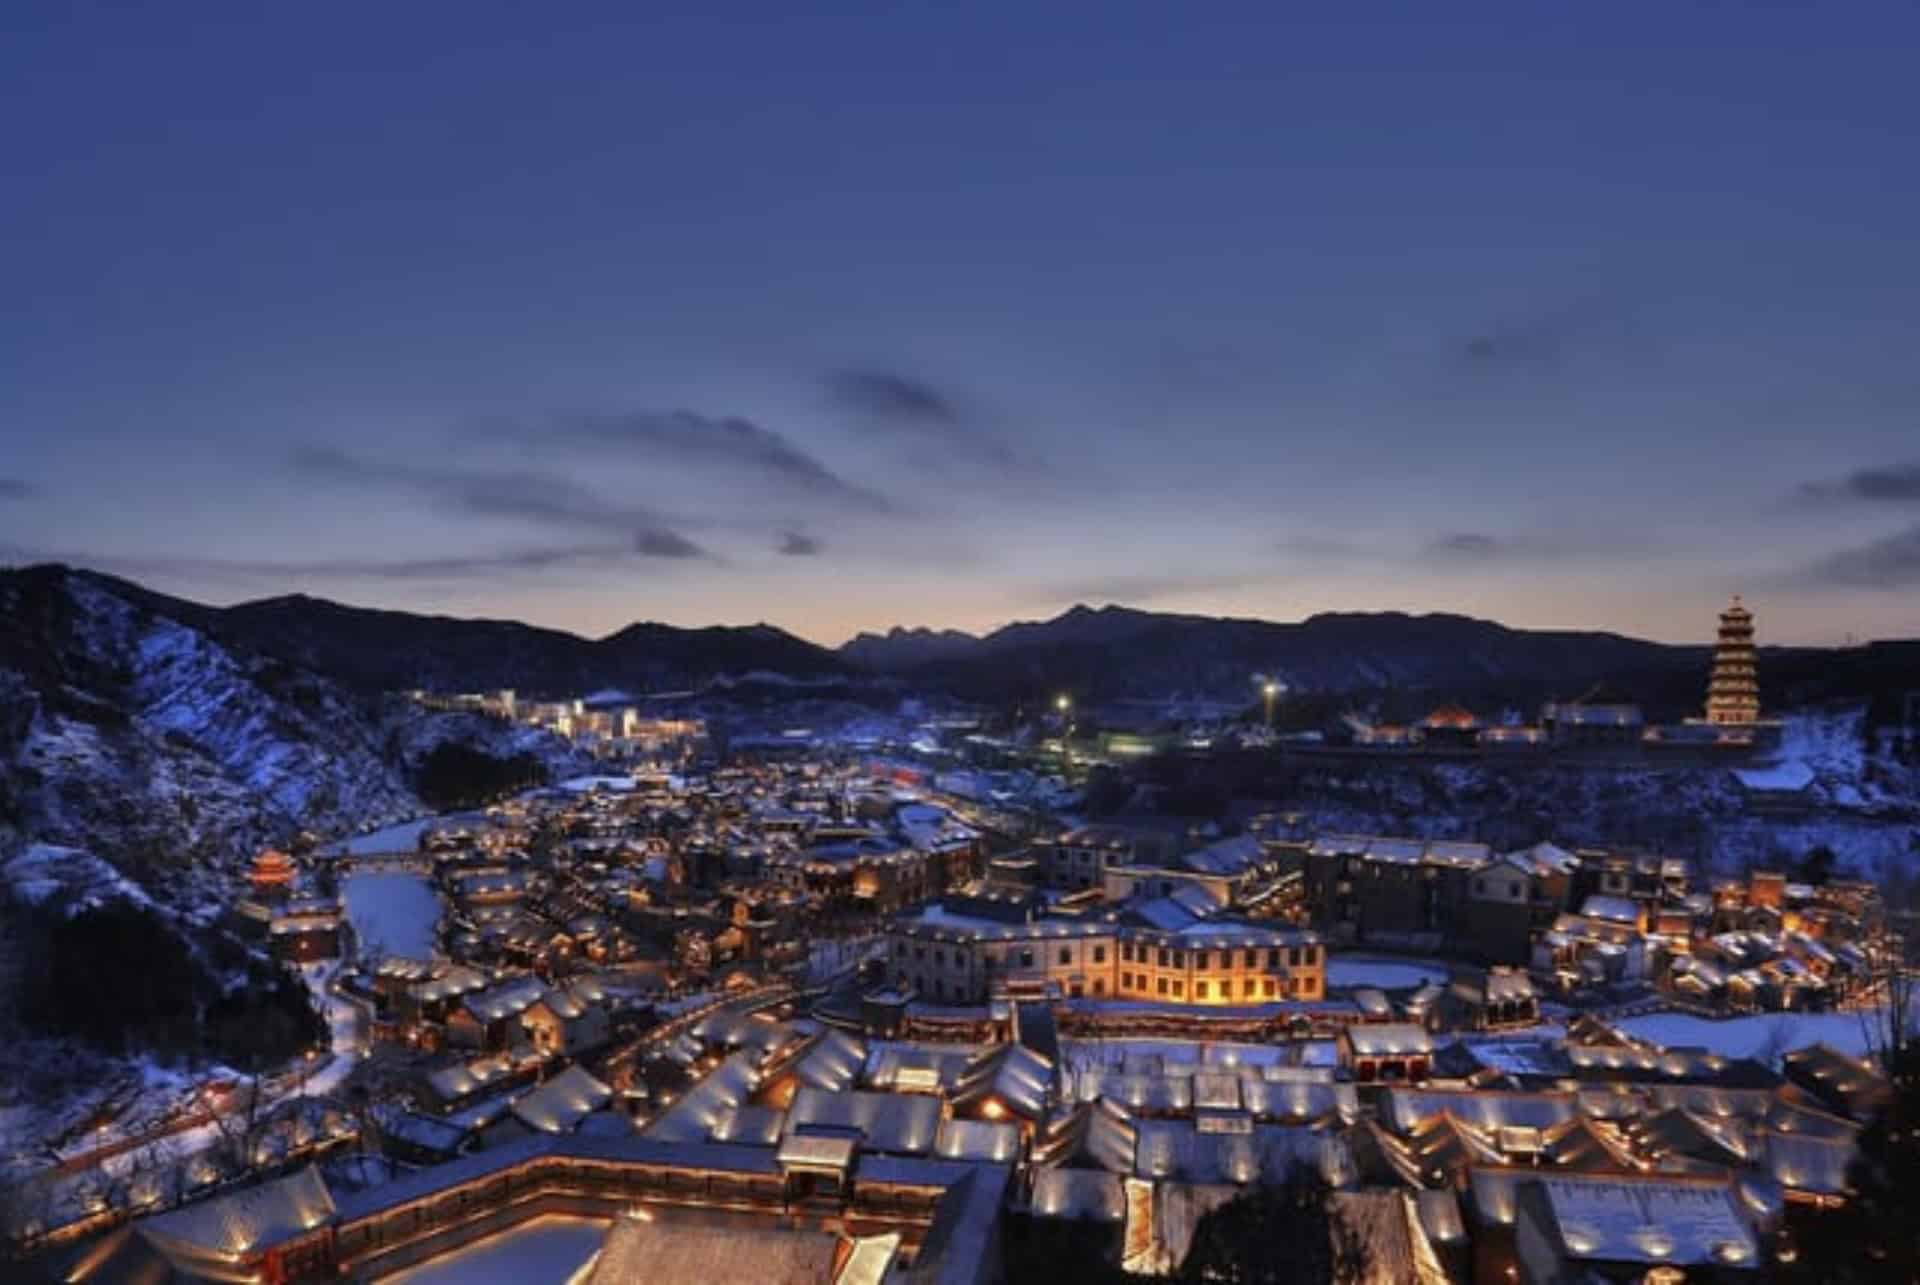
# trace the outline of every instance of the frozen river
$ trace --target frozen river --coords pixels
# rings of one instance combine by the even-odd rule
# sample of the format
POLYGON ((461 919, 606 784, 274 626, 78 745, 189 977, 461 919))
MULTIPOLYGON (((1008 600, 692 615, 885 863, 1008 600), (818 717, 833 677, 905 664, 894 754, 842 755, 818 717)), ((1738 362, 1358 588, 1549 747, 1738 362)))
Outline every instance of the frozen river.
POLYGON ((1328 958, 1326 969, 1327 986, 1337 988, 1369 986, 1385 989, 1400 989, 1419 986, 1427 982, 1446 982, 1448 975, 1446 966, 1398 958, 1360 955, 1333 955, 1328 958))
POLYGON ((345 876, 341 885, 347 913, 362 949, 377 944, 386 954, 428 959, 435 953, 435 925, 441 913, 440 898, 425 875, 403 872, 360 872, 345 876))
POLYGON ((413 853, 419 850, 421 836, 426 829, 445 818, 429 816, 395 824, 363 834, 353 836, 324 846, 320 851, 325 855, 371 856, 398 853, 413 853))

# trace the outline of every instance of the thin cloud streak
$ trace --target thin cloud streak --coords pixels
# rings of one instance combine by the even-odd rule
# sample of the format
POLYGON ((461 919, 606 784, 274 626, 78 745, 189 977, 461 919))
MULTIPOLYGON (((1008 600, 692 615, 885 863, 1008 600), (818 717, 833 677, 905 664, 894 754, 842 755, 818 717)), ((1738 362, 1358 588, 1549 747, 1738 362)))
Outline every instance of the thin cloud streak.
POLYGON ((1887 591, 1904 590, 1920 587, 1920 523, 1880 540, 1832 553, 1814 561, 1787 579, 1788 583, 1811 588, 1849 587, 1887 591))
POLYGON ((633 452, 651 464, 670 463, 746 470, 804 497, 856 503, 878 512, 896 512, 896 503, 876 490, 853 483, 781 433, 741 417, 715 417, 682 409, 611 415, 588 415, 563 418, 546 430, 512 430, 511 435, 541 446, 603 447, 633 452))
POLYGON ((610 568, 639 558, 688 556, 669 553, 650 553, 636 544, 592 544, 514 549, 496 553, 388 560, 376 559, 261 560, 146 556, 91 552, 71 553, 8 546, 2 551, 14 564, 57 563, 98 568, 130 576, 169 576, 224 580, 283 582, 302 580, 369 580, 403 582, 474 579, 571 567, 610 568))
POLYGON ((1274 550, 1282 554, 1305 559, 1337 559, 1350 557, 1368 552, 1361 546, 1348 541, 1312 536, 1285 537, 1275 543, 1274 550))
POLYGON ((1198 594, 1231 592, 1271 584, 1277 578, 1270 573, 1248 572, 1207 576, 1182 575, 1178 573, 1123 575, 1041 587, 1021 596, 1021 601, 1037 604, 1107 604, 1132 605, 1198 594))
POLYGON ((1483 533, 1471 532, 1455 532, 1438 537, 1428 545, 1427 552, 1430 556, 1471 560, 1484 560, 1509 552, 1511 548, 1496 538, 1483 533))
POLYGON ((1430 564, 1476 565, 1496 562, 1546 564, 1576 560, 1589 561, 1629 555, 1649 547, 1645 539, 1596 531, 1502 534, 1464 530, 1444 532, 1434 537, 1418 550, 1414 561, 1430 564))
POLYGON ((1856 470, 1840 479, 1809 482, 1802 485, 1798 492, 1804 498, 1831 501, 1856 501, 1874 503, 1920 503, 1920 461, 1887 467, 1856 470))
POLYGON ((308 446, 295 451, 292 460, 295 471, 309 478, 344 485, 402 488, 444 508, 473 516, 510 519, 544 527, 622 533, 632 537, 634 551, 642 556, 673 558, 714 556, 677 531, 668 517, 645 507, 609 503, 580 483, 557 475, 527 471, 439 470, 408 465, 376 466, 334 448, 308 446))
POLYGON ((1556 371, 1590 356, 1650 356, 1653 350, 1635 324, 1635 318, 1598 300, 1585 298, 1554 309, 1492 325, 1477 332, 1459 348, 1459 363, 1473 371, 1556 371))
POLYGON ((829 394, 838 405, 885 421, 953 426, 960 424, 960 415, 952 402, 928 383, 899 373, 873 369, 850 369, 830 373, 826 379, 829 394))
POLYGON ((851 415, 855 426, 873 435, 909 438, 934 443, 1003 469, 1014 464, 1016 458, 1008 445, 964 413, 956 401, 926 381, 903 373, 875 368, 848 368, 827 373, 823 381, 829 404, 851 415))

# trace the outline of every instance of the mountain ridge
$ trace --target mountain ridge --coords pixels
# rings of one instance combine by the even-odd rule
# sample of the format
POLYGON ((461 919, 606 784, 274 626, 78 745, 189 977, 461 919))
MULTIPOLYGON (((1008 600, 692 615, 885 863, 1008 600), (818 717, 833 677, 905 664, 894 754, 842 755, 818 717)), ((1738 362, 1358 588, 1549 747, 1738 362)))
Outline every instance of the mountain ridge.
POLYGON ((329 675, 219 636, 199 608, 105 577, 44 566, 0 573, 0 856, 21 842, 55 843, 95 852, 170 905, 208 905, 223 871, 265 843, 284 843, 300 830, 338 833, 425 810, 416 786, 420 767, 439 745, 454 740, 498 758, 529 754, 558 770, 570 770, 579 757, 555 737, 471 714, 437 714, 388 695, 357 690, 329 675))
MULTIPOLYGON (((1296 692, 1329 694, 1413 690, 1523 698, 1572 697, 1601 680, 1689 699, 1704 680, 1709 644, 1666 644, 1606 630, 1527 629, 1457 613, 1319 612, 1295 622, 1155 611, 1115 604, 1077 604, 1047 619, 1012 621, 984 634, 922 627, 863 633, 831 650, 770 624, 688 627, 640 620, 597 638, 509 619, 464 617, 355 606, 298 592, 218 607, 173 597, 94 571, 50 566, 3 573, 72 575, 240 648, 322 674, 363 692, 516 690, 530 696, 570 696, 607 689, 637 692, 696 689, 765 674, 812 683, 922 687, 972 699, 1024 702, 1067 689, 1088 698, 1202 697, 1230 701, 1248 698, 1255 677, 1277 679, 1296 692)), ((1853 654, 1839 649, 1763 647, 1763 674, 1785 659, 1853 654)))

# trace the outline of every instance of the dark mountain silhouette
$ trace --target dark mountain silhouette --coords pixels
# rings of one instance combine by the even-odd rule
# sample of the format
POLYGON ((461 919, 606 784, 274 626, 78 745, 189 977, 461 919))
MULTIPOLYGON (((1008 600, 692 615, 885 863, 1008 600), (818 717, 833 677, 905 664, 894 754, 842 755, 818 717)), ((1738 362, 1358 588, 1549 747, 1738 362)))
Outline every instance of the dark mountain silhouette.
POLYGON ((983 646, 980 637, 958 630, 909 629, 896 626, 884 634, 861 633, 837 649, 840 657, 857 667, 877 673, 899 673, 937 662, 956 660, 975 655, 983 646))
POLYGON ((1011 624, 978 639, 946 635, 935 650, 914 634, 859 638, 841 653, 866 668, 971 693, 1010 692, 1035 694, 1058 688, 1112 697, 1188 694, 1232 699, 1252 693, 1255 675, 1276 677, 1296 691, 1344 692, 1402 688, 1439 690, 1547 683, 1571 696, 1604 678, 1637 673, 1704 673, 1706 648, 1665 645, 1602 632, 1516 630, 1493 622, 1446 614, 1327 613, 1294 623, 1149 612, 1129 608, 1077 606, 1051 620, 1011 624))
MULTIPOLYGON (((598 640, 509 620, 466 619, 351 606, 298 594, 219 608, 177 599, 95 572, 36 567, 6 575, 69 575, 237 647, 363 691, 515 689, 527 695, 573 696, 610 688, 641 695, 769 674, 815 686, 922 689, 988 701, 1046 699, 1063 690, 1088 699, 1187 697, 1253 701, 1256 676, 1278 678, 1295 694, 1429 693, 1482 708, 1505 702, 1524 708, 1545 697, 1574 698, 1601 682, 1667 717, 1690 711, 1703 695, 1709 646, 1663 644, 1602 631, 1525 630, 1455 614, 1323 613, 1292 623, 1081 605, 1047 620, 1012 623, 983 636, 921 628, 862 634, 835 652, 769 625, 693 628, 639 622, 598 640)), ((1895 642, 1850 649, 1763 648, 1761 670, 1768 702, 1802 702, 1877 692, 1895 677, 1920 644, 1895 642)), ((0 659, 10 645, 0 624, 0 659)), ((1703 640, 1712 614, 1703 609, 1703 640)))
POLYGON ((843 676, 850 667, 830 651, 769 625, 683 629, 663 624, 637 623, 599 640, 509 620, 467 619, 352 606, 296 594, 216 608, 172 598, 89 571, 80 574, 220 638, 367 690, 471 691, 513 687, 531 694, 576 695, 607 687, 646 692, 764 671, 802 680, 843 676))

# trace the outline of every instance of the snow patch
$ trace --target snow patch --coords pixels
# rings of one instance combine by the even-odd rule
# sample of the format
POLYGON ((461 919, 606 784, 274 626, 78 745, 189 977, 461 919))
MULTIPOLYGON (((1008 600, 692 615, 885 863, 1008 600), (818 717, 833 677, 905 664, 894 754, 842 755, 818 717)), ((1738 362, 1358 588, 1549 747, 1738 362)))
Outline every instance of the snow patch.
POLYGON ((388 954, 411 958, 431 958, 435 953, 435 928, 442 912, 439 896, 426 876, 401 872, 357 872, 342 880, 341 888, 347 914, 361 947, 377 946, 388 954))
POLYGON ((1409 961, 1333 956, 1328 959, 1326 967, 1326 982, 1329 987, 1374 987, 1384 990, 1418 987, 1428 982, 1443 983, 1449 978, 1445 967, 1409 961))
POLYGON ((638 784, 632 775, 586 775, 571 778, 560 783, 558 788, 574 794, 590 793, 597 789, 613 792, 631 792, 638 784))
POLYGON ((1862 1014, 1848 1012, 1813 1014, 1762 1014, 1717 1020, 1676 1013, 1662 1013, 1623 1019, 1614 1024, 1631 1035, 1669 1048, 1703 1047, 1728 1058, 1753 1058, 1772 1051, 1785 1052, 1822 1042, 1856 1057, 1867 1053, 1867 1030, 1862 1014))
POLYGON ((428 816, 380 828, 333 843, 322 849, 322 855, 370 856, 417 853, 420 849, 421 835, 436 821, 436 817, 428 816))
POLYGON ((69 916, 120 899, 148 909, 155 904, 145 891, 104 860, 83 849, 36 842, 0 867, 0 873, 16 895, 36 907, 56 898, 67 902, 69 916))

